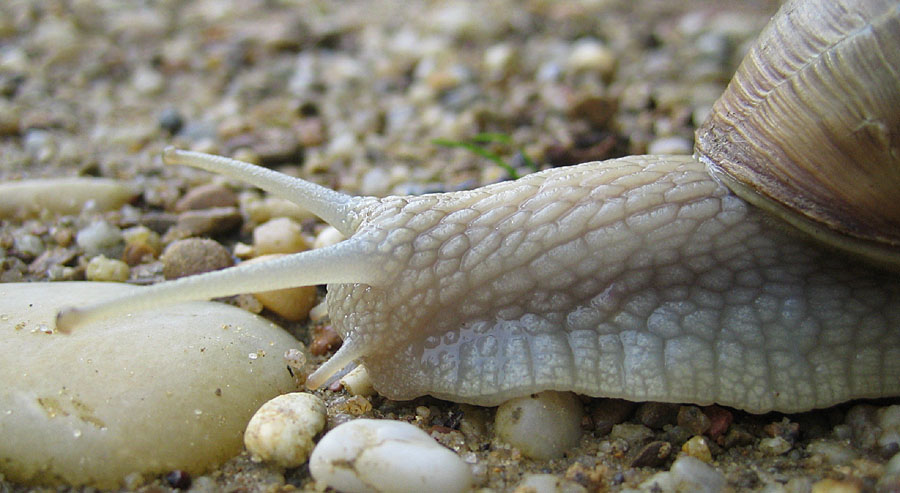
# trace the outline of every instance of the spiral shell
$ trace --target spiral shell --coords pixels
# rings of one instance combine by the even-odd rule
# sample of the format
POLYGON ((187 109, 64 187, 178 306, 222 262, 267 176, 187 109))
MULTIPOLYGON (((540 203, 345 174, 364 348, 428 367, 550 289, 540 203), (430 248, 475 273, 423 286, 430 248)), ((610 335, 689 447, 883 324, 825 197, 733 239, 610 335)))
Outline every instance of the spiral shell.
POLYGON ((900 251, 900 62, 900 3, 895 0, 818 0, 787 3, 762 33, 703 126, 697 132, 697 156, 734 190, 747 200, 780 213, 796 225, 845 248, 896 264, 900 251))

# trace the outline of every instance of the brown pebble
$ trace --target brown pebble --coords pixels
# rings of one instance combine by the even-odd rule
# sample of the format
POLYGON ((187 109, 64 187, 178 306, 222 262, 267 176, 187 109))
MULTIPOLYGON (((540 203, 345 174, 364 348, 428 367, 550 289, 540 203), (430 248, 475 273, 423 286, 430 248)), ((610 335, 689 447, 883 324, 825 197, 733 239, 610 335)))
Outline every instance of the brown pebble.
POLYGON ((146 262, 152 261, 155 257, 157 253, 155 249, 146 243, 140 242, 136 243, 127 243, 124 250, 123 259, 129 266, 134 266, 146 262))
POLYGON ((726 432, 733 421, 733 414, 726 409, 718 406, 713 405, 703 408, 703 412, 710 419, 710 426, 706 432, 706 434, 714 440, 718 440, 726 432))
POLYGON ((602 435, 609 434, 613 426, 623 422, 629 417, 637 404, 620 399, 598 399, 591 408, 590 415, 596 432, 602 435))
POLYGON ((778 422, 774 422, 764 426, 763 429, 768 436, 775 438, 779 437, 784 439, 793 444, 799 437, 799 424, 791 421, 786 417, 778 422))
POLYGON ((676 423, 679 404, 652 402, 647 402, 640 405, 636 411, 635 416, 640 423, 652 429, 661 429, 666 425, 676 423))
POLYGON ((630 467, 655 467, 661 465, 669 456, 672 450, 672 446, 669 442, 663 441, 653 441, 640 448, 630 463, 630 467))
POLYGON ((176 225, 164 236, 164 241, 179 238, 171 238, 172 235, 179 235, 180 238, 221 234, 231 231, 240 226, 243 219, 237 208, 233 207, 222 207, 199 210, 190 210, 179 214, 176 225))
POLYGON ((685 428, 695 435, 702 435, 710 428, 711 424, 710 420, 697 406, 680 406, 677 416, 677 424, 685 428))
POLYGON ((313 338, 309 346, 310 353, 316 356, 321 356, 327 354, 340 346, 342 340, 337 332, 329 325, 315 327, 313 333, 313 338))
POLYGON ((234 192, 230 189, 224 186, 216 184, 205 184, 190 190, 180 199, 176 203, 174 209, 178 212, 184 212, 190 210, 198 210, 222 207, 237 207, 237 198, 234 192))
POLYGON ((208 239, 191 238, 174 242, 167 247, 161 257, 163 264, 163 273, 166 279, 174 279, 190 275, 222 269, 233 265, 233 261, 227 249, 214 240, 208 239))
POLYGON ((602 96, 590 95, 579 99, 568 109, 569 117, 575 119, 583 119, 590 123, 593 128, 601 128, 605 126, 616 112, 618 105, 616 99, 602 96))

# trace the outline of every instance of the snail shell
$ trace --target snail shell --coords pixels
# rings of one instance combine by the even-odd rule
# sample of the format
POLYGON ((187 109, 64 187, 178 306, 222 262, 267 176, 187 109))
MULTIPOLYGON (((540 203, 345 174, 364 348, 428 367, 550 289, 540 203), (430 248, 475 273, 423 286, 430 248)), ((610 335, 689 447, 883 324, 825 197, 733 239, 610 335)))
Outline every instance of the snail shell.
POLYGON ((900 3, 893 0, 819 0, 787 3, 764 30, 696 135, 696 154, 742 198, 774 212, 811 233, 841 247, 896 265, 900 248, 900 20, 900 3))
MULTIPOLYGON (((896 183, 896 110, 900 93, 896 70, 898 5, 870 0, 863 7, 813 0, 808 6, 790 2, 781 10, 698 136, 698 156, 637 156, 550 170, 470 191, 403 197, 351 197, 299 179, 225 158, 169 149, 163 155, 168 164, 187 164, 245 180, 307 208, 350 238, 335 245, 274 260, 162 283, 133 296, 61 312, 56 325, 62 331, 98 317, 175 302, 328 282, 329 315, 344 340, 341 349, 309 377, 308 386, 317 387, 352 362, 364 362, 378 391, 389 398, 406 399, 429 393, 450 400, 488 405, 550 388, 631 399, 724 404, 756 412, 806 410, 854 398, 900 395, 900 278, 836 254, 733 194, 722 182, 741 183, 736 167, 744 160, 779 161, 771 174, 790 186, 810 172, 790 163, 846 162, 834 172, 850 184, 857 175, 870 176, 871 184, 896 183), (857 155, 886 153, 895 157, 886 170, 846 171, 857 155), (859 51, 865 51, 862 74, 826 76, 859 51), (838 85, 849 96, 878 101, 857 106, 834 100, 838 85), (837 135, 854 134, 869 148, 851 152, 837 135)), ((840 190, 851 202, 863 197, 864 225, 852 228, 852 249, 888 263, 895 257, 897 190, 852 192, 813 183, 810 197, 799 188, 776 192, 802 204, 830 204, 815 191, 840 190), (868 201, 873 195, 889 199, 880 216, 868 201)), ((752 180, 737 188, 752 202, 768 203, 752 180)), ((843 217, 812 206, 802 217, 843 217)), ((761 185, 771 181, 764 172, 750 171, 761 185)), ((809 226, 813 219, 788 219, 809 226)), ((816 233, 832 240, 838 232, 816 233)))

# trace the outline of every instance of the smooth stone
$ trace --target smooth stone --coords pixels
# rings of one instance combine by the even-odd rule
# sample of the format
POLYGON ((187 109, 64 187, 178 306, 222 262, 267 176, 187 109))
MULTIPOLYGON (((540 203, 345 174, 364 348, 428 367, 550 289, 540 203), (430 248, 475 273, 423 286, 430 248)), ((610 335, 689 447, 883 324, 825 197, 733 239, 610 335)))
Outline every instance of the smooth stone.
POLYGON ((306 461, 314 447, 314 437, 324 429, 326 421, 326 406, 322 399, 312 394, 300 392, 294 392, 277 396, 264 404, 253 416, 247 426, 244 436, 244 443, 254 461, 269 461, 286 468, 301 466, 306 461))
POLYGON ((345 493, 391 492, 396 493, 410 492, 449 493, 469 491, 472 483, 471 470, 455 453, 439 444, 425 432, 409 423, 387 420, 358 419, 339 425, 329 432, 319 441, 310 458, 309 468, 312 476, 319 483, 345 493))
POLYGON ((582 434, 581 423, 583 415, 583 406, 576 396, 570 392, 545 391, 533 395, 509 400, 498 407, 495 419, 495 431, 502 440, 518 448, 524 456, 539 459, 548 459, 559 458, 568 450, 578 445, 582 434))
POLYGON ((9 219, 21 219, 38 216, 45 211, 54 214, 68 215, 80 213, 89 203, 94 210, 103 211, 116 209, 137 195, 137 191, 131 186, 114 180, 99 178, 72 177, 66 178, 25 180, 16 182, 0 183, 0 218, 9 219))
POLYGON ((197 475, 242 451, 242 434, 252 414, 268 399, 296 388, 282 356, 287 349, 303 347, 297 340, 270 322, 235 307, 209 302, 185 303, 109 319, 79 327, 67 335, 52 331, 57 310, 65 306, 80 305, 140 289, 135 286, 111 283, 75 282, 0 284, 0 417, 0 471, 9 481, 25 483, 88 485, 107 489, 120 486, 127 475, 137 472, 145 477, 178 469, 197 475))

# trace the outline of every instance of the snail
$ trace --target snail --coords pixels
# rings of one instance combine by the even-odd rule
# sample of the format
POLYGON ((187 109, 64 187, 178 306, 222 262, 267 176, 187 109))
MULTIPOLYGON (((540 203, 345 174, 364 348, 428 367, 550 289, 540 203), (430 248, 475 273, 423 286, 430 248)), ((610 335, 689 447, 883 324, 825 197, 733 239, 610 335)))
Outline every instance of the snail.
POLYGON ((310 210, 349 238, 335 245, 274 260, 161 283, 120 298, 59 312, 56 328, 65 332, 94 319, 184 301, 303 285, 328 284, 327 302, 332 323, 344 340, 340 350, 308 377, 307 386, 316 389, 353 362, 365 364, 379 393, 396 400, 425 395, 489 406, 519 396, 550 389, 637 400, 722 404, 755 412, 808 410, 856 398, 900 395, 900 150, 900 4, 894 0, 808 0, 786 3, 758 38, 707 121, 697 131, 694 156, 634 156, 547 170, 473 190, 417 196, 355 197, 229 158, 167 148, 162 159, 241 179, 310 210))

